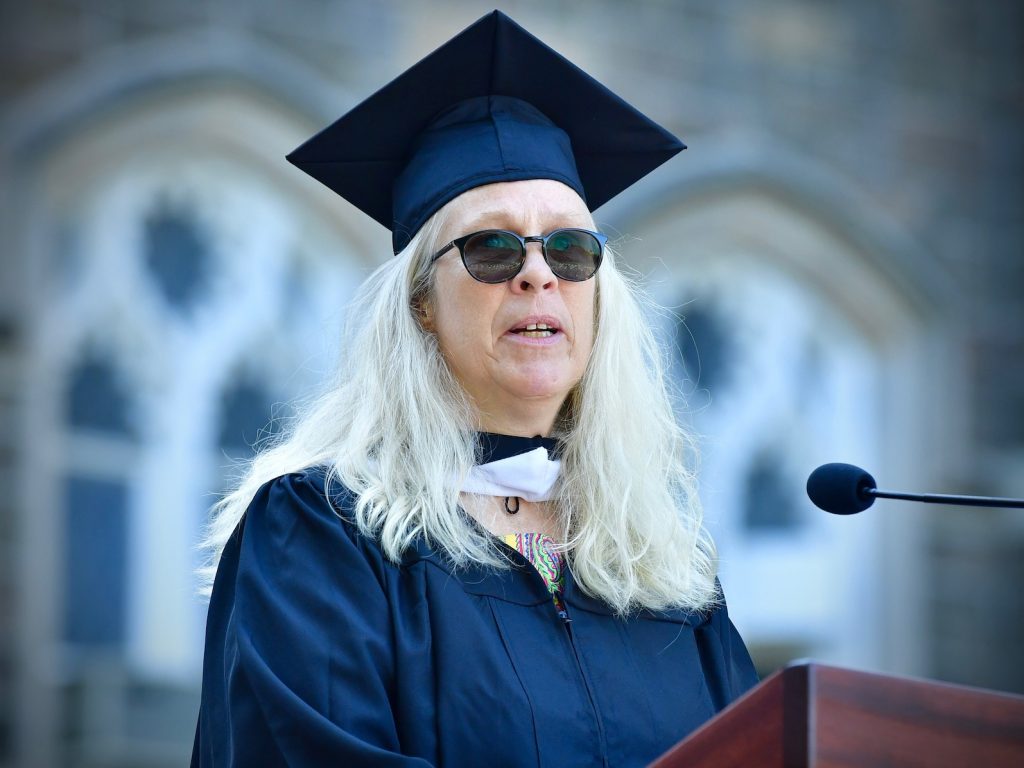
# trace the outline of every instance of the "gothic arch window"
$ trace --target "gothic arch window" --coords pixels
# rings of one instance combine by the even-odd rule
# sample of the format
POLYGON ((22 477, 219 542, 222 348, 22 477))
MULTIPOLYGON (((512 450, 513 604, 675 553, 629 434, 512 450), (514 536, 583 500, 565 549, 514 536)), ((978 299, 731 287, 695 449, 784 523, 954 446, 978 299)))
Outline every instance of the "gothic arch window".
POLYGON ((134 434, 129 393, 126 384, 109 357, 88 351, 77 363, 68 376, 65 409, 67 425, 72 429, 129 437, 134 434))
POLYGON ((161 202, 148 213, 143 224, 143 258, 149 274, 165 300, 179 312, 185 312, 195 305, 202 293, 211 269, 210 241, 195 214, 184 207, 161 202))
POLYGON ((675 335, 685 392, 692 393, 697 390, 707 390, 712 396, 727 386, 731 351, 730 344, 730 330, 726 320, 710 298, 702 296, 688 303, 677 314, 675 335))
POLYGON ((800 498, 794 498, 792 490, 796 483, 786 470, 778 450, 764 450, 757 454, 747 470, 743 479, 742 516, 743 526, 748 530, 758 532, 783 532, 796 528, 801 522, 801 510, 798 504, 800 498))
MULTIPOLYGON (((223 488, 231 460, 245 460, 287 413, 277 404, 305 396, 332 364, 342 308, 370 262, 389 253, 369 251, 372 238, 352 225, 359 217, 327 209, 298 188, 291 170, 265 153, 271 137, 297 131, 288 114, 247 91, 178 88, 155 99, 142 99, 61 134, 60 143, 41 150, 28 208, 44 212, 25 226, 26 257, 38 295, 60 298, 36 305, 26 352, 32 402, 27 410, 27 456, 36 473, 25 490, 39 510, 26 505, 24 541, 42 554, 21 564, 23 583, 37 585, 39 608, 18 613, 28 629, 61 664, 59 681, 25 672, 36 702, 29 716, 40 723, 37 764, 76 764, 102 746, 146 743, 161 726, 172 743, 188 729, 159 709, 165 699, 155 695, 121 725, 143 724, 148 733, 88 734, 88 701, 112 702, 141 680, 171 682, 178 692, 199 683, 205 608, 197 593, 198 543, 209 507, 223 488), (223 126, 242 121, 254 130, 225 136, 223 126), (83 737, 60 747, 62 730, 83 737)), ((187 719, 194 723, 194 701, 188 700, 187 719)))
POLYGON ((280 412, 275 413, 275 407, 281 409, 280 399, 273 396, 270 387, 255 374, 247 373, 232 378, 220 394, 219 401, 220 413, 218 424, 217 447, 225 457, 232 460, 247 459, 253 455, 257 446, 275 434, 280 427, 280 412))
MULTIPOLYGON (((839 459, 874 467, 895 456, 915 456, 913 420, 922 418, 924 402, 910 394, 928 386, 928 366, 907 364, 906 340, 921 337, 921 304, 877 265, 888 256, 865 249, 864 230, 851 235, 822 215, 820 204, 799 207, 788 195, 775 195, 762 184, 704 195, 698 191, 676 209, 660 213, 644 230, 644 252, 635 266, 650 274, 649 287, 659 303, 673 308, 682 321, 666 321, 665 336, 675 342, 679 357, 675 370, 687 398, 686 419, 701 437, 701 496, 722 557, 721 573, 735 618, 755 650, 784 647, 842 664, 879 665, 884 644, 902 642, 888 629, 855 623, 845 606, 882 611, 892 591, 879 588, 870 564, 885 543, 921 544, 903 525, 877 516, 843 522, 845 527, 811 506, 803 488, 808 474, 819 464, 839 459), (901 427, 889 427, 893 411, 900 411, 901 427), (765 583, 779 585, 774 593, 764 593, 765 583)), ((912 574, 894 590, 906 589, 912 574)))
POLYGON ((126 641, 130 511, 130 492, 125 463, 136 440, 133 403, 128 386, 112 355, 87 350, 68 372, 62 408, 69 438, 61 491, 63 514, 62 638, 69 648, 119 650, 126 641))
POLYGON ((70 472, 64 482, 64 579, 63 636, 66 643, 74 647, 121 649, 126 636, 126 601, 128 582, 128 555, 129 499, 126 484, 119 479, 101 478, 78 472, 70 472))

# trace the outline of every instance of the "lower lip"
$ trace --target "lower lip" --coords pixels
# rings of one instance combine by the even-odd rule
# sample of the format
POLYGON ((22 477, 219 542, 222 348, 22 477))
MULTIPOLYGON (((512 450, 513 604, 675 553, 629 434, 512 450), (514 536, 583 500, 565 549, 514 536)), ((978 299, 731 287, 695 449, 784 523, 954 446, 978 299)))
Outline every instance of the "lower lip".
POLYGON ((546 337, 529 337, 509 331, 505 333, 503 337, 515 343, 531 346, 549 346, 557 343, 565 336, 561 331, 557 331, 546 337))

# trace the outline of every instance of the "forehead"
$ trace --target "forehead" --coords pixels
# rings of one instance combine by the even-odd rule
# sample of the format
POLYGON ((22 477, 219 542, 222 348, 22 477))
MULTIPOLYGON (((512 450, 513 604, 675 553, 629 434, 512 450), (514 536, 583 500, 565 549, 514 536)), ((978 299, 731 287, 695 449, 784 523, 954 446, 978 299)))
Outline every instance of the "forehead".
POLYGON ((585 203, 575 191, 558 181, 543 179, 495 183, 474 188, 458 196, 446 205, 446 220, 443 240, 484 228, 502 228, 526 234, 538 234, 562 226, 593 227, 593 219, 585 203))

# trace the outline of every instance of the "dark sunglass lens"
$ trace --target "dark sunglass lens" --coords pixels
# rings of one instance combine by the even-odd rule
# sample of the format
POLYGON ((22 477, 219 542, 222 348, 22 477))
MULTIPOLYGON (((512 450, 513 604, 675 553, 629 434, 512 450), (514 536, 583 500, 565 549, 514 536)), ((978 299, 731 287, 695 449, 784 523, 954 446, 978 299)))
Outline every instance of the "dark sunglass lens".
POLYGON ((503 282, 515 276, 522 267, 523 253, 521 242, 510 234, 497 231, 479 233, 469 238, 463 246, 464 262, 468 271, 477 280, 492 283, 503 282))
POLYGON ((591 233, 580 230, 559 230, 550 234, 547 241, 547 254, 550 266, 556 276, 571 281, 585 281, 594 275, 600 264, 602 253, 601 243, 591 233))

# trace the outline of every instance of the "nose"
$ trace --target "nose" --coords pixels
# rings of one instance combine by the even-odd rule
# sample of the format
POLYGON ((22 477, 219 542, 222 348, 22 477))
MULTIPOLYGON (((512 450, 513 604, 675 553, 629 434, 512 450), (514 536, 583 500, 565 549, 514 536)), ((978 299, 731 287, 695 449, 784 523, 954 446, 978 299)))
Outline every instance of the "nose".
POLYGON ((558 279, 551 270, 544 257, 540 243, 531 242, 526 245, 526 257, 522 269, 511 281, 511 287, 514 293, 528 293, 532 291, 545 291, 554 289, 557 285, 558 279))

